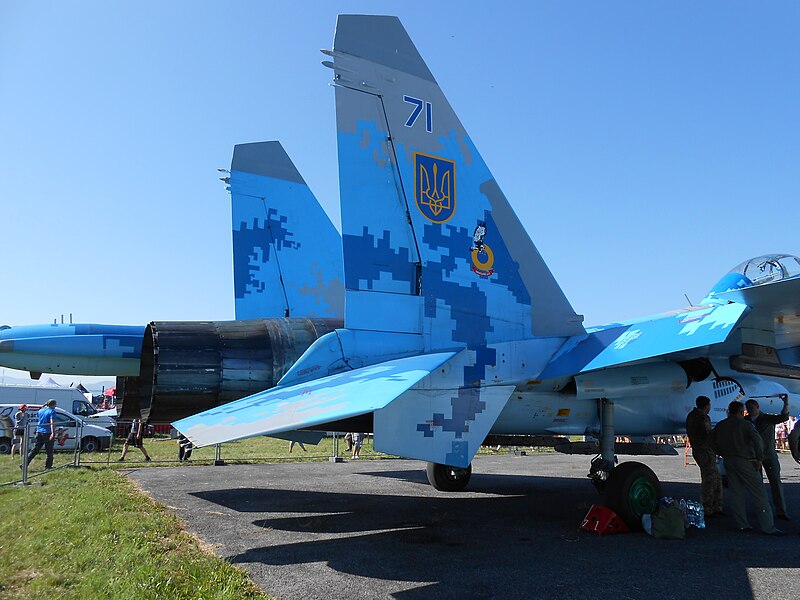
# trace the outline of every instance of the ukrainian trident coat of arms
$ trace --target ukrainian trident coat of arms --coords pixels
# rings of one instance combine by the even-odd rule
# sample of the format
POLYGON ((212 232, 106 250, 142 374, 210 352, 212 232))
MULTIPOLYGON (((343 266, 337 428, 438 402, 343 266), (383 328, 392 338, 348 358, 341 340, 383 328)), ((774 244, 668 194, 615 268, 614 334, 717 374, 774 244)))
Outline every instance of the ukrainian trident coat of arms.
POLYGON ((449 220, 454 214, 456 205, 455 184, 455 162, 449 160, 420 153, 415 153, 415 199, 418 209, 425 218, 435 223, 443 223, 449 220))

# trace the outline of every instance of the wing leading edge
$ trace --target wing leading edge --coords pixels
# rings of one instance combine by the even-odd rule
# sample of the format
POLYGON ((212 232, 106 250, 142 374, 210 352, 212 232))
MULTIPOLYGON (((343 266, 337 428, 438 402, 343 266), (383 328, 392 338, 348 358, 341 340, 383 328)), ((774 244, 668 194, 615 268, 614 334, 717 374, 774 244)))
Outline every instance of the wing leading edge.
POLYGON ((706 347, 724 342, 750 309, 747 305, 735 303, 718 306, 710 306, 678 314, 671 314, 633 323, 612 326, 585 334, 571 337, 554 357, 539 376, 540 380, 596 370, 706 347))
POLYGON ((247 397, 175 422, 173 426, 199 447, 262 435, 278 433, 323 425, 330 422, 361 415, 383 408, 453 356, 453 351, 398 359, 322 378, 308 383, 282 388, 276 388, 247 397))

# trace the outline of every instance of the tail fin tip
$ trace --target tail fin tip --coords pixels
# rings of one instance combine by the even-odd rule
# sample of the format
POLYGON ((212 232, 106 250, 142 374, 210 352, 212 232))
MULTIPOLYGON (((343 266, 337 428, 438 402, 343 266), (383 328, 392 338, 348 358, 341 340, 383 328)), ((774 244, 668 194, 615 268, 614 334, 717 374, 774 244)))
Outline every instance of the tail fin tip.
POLYGON ((235 145, 231 166, 231 170, 235 170, 298 183, 304 184, 305 182, 294 164, 279 141, 268 141, 266 142, 255 142, 235 145))
POLYGON ((338 16, 334 44, 335 51, 370 60, 392 69, 396 69, 431 81, 436 81, 398 17, 394 16, 345 14, 338 16))

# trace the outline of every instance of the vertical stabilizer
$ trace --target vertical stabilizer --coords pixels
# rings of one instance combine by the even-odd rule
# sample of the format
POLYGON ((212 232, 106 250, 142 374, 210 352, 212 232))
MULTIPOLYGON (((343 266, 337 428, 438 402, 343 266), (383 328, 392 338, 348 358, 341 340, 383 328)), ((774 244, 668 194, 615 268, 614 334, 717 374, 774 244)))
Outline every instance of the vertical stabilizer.
POLYGON ((332 56, 335 81, 347 305, 346 326, 350 329, 379 329, 423 333, 429 350, 524 339, 536 336, 565 336, 583 333, 582 318, 574 312, 399 20, 391 16, 341 15, 338 20, 332 56))
POLYGON ((235 145, 230 174, 230 187, 232 207, 235 309, 236 319, 303 316, 308 317, 343 318, 344 298, 340 236, 278 141, 235 145))

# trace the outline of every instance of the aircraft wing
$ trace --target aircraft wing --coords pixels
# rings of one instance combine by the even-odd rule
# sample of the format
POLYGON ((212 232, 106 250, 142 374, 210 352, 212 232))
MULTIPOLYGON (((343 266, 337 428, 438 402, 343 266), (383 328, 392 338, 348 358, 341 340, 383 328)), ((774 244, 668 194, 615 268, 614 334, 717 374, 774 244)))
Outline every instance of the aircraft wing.
POLYGON ((540 380, 591 371, 682 352, 701 349, 724 342, 750 309, 746 304, 731 303, 723 305, 715 305, 677 314, 671 314, 629 324, 622 324, 571 337, 551 360, 539 376, 540 380))
POLYGON ((752 309, 745 320, 745 325, 775 331, 775 348, 779 350, 800 347, 800 276, 789 279, 781 280, 774 282, 716 294, 713 297, 718 300, 748 305, 752 309))
POLYGON ((261 435, 279 433, 302 428, 308 428, 367 413, 383 408, 453 356, 454 351, 403 358, 329 376, 310 382, 265 391, 175 422, 173 426, 199 447, 261 435))

